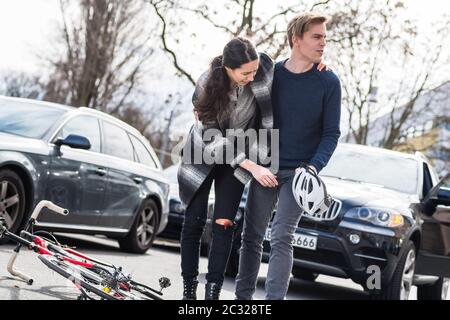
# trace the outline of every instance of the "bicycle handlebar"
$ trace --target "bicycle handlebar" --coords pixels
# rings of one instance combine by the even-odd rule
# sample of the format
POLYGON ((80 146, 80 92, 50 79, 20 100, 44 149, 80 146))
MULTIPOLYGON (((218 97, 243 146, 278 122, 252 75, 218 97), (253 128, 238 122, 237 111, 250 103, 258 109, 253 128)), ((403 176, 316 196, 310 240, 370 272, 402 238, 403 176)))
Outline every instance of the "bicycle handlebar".
POLYGON ((47 208, 52 211, 59 214, 64 215, 68 215, 69 211, 68 210, 63 208, 56 205, 50 201, 45 200, 41 200, 36 206, 30 218, 36 220, 43 208, 47 208))
MULTIPOLYGON (((32 243, 22 238, 10 233, 3 227, 3 232, 7 232, 10 238, 14 239, 19 243, 14 250, 13 254, 10 258, 7 268, 8 272, 12 275, 20 278, 26 281, 30 286, 33 282, 33 279, 29 276, 14 268, 15 261, 21 249, 22 245, 28 245, 32 243)), ((68 210, 58 206, 51 202, 52 201, 42 200, 37 204, 32 213, 27 223, 25 230, 26 232, 34 224, 37 219, 43 208, 48 208, 49 210, 62 215, 66 215, 70 212, 68 210)))

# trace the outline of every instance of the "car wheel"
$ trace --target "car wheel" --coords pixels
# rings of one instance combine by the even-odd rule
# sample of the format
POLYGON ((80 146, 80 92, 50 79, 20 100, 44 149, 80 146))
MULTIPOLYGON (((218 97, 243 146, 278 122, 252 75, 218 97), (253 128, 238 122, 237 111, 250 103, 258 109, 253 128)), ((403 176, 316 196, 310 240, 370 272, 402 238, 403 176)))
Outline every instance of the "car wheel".
MULTIPOLYGON (((13 171, 6 169, 0 170, 0 216, 5 220, 5 225, 11 232, 16 233, 21 225, 24 216, 25 206, 25 191, 23 183, 20 177, 13 171)), ((8 240, 2 239, 0 243, 4 243, 8 240)))
POLYGON ((119 239, 119 243, 120 247, 123 251, 144 254, 152 245, 156 235, 157 229, 159 225, 159 210, 154 200, 146 199, 143 203, 137 216, 131 228, 129 233, 126 237, 119 239))
POLYGON ((413 241, 408 241, 402 256, 400 258, 388 287, 381 291, 381 299, 386 300, 408 300, 411 290, 413 283, 413 279, 415 266, 416 254, 416 250, 413 241))
POLYGON ((316 280, 319 274, 303 268, 297 267, 293 267, 292 270, 292 274, 295 278, 308 281, 312 281, 312 282, 316 280))
POLYGON ((426 285, 422 285, 418 286, 417 291, 417 296, 418 300, 446 300, 450 283, 450 278, 439 277, 441 278, 433 284, 426 285))

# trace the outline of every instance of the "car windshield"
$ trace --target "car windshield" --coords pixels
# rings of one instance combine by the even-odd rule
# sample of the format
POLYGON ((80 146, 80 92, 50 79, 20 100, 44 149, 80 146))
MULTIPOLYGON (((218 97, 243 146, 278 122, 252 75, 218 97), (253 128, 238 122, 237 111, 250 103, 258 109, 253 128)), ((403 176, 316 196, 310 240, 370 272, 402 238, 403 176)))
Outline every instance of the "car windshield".
POLYGON ((63 108, 44 106, 27 103, 11 101, 5 100, 7 101, 0 101, 0 132, 3 132, 30 138, 41 138, 46 132, 55 122, 60 117, 67 111, 63 108))
POLYGON ((368 150, 359 150, 351 148, 338 147, 326 167, 321 171, 320 175, 332 177, 364 183, 373 184, 405 193, 412 194, 416 193, 417 189, 418 173, 418 166, 417 161, 392 154, 368 150))

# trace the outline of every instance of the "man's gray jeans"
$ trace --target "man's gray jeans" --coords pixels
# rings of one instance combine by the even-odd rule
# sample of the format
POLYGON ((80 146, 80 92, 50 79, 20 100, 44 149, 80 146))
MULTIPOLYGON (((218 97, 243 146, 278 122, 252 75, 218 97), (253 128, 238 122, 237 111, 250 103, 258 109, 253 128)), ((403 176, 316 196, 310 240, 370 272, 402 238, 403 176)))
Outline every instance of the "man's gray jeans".
POLYGON ((291 170, 280 170, 277 175, 279 185, 275 188, 265 188, 254 179, 251 182, 246 206, 242 238, 242 245, 240 251, 239 271, 236 280, 236 298, 240 300, 251 300, 255 291, 262 255, 262 244, 276 201, 279 200, 277 210, 271 228, 271 248, 268 272, 265 285, 266 299, 271 300, 284 299, 288 289, 290 275, 293 262, 293 252, 292 241, 302 212, 294 199, 291 186, 295 171, 291 170))

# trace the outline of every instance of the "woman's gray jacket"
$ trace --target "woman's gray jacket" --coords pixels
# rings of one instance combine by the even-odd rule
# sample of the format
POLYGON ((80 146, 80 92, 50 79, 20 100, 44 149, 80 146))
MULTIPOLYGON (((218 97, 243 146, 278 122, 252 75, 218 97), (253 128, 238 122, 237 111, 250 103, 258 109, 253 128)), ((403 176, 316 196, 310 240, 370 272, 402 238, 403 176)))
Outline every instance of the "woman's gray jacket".
MULTIPOLYGON (((229 129, 229 117, 218 117, 216 123, 205 125, 198 121, 191 128, 182 151, 182 159, 178 174, 179 193, 181 201, 187 207, 197 191, 212 169, 215 165, 209 161, 198 161, 198 155, 208 154, 212 158, 231 144, 236 145, 235 138, 226 135, 226 130, 229 129), (213 135, 206 138, 205 129, 216 129, 208 132, 213 135), (197 155, 197 161, 195 161, 195 155, 197 155)), ((233 155, 233 159, 229 163, 234 169, 234 176, 244 184, 251 180, 252 176, 248 171, 238 165, 252 154, 257 156, 258 162, 266 166, 268 160, 270 156, 270 142, 273 126, 273 118, 271 98, 271 91, 273 76, 274 65, 272 60, 266 53, 260 53, 260 60, 259 67, 254 79, 249 85, 255 97, 257 104, 257 111, 251 121, 249 128, 257 129, 266 129, 268 136, 266 141, 255 141, 249 145, 247 139, 245 150, 238 150, 233 155)), ((198 84, 193 97, 194 106, 198 98, 199 90, 198 84)))

